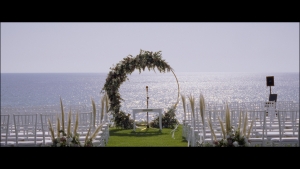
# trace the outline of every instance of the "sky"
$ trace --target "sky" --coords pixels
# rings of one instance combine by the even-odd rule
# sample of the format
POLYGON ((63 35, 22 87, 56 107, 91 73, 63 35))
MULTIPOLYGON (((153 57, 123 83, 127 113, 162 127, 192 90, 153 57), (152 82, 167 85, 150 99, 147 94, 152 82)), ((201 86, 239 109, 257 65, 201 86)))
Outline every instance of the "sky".
POLYGON ((137 56, 141 50, 156 52, 161 51, 162 58, 173 68, 174 72, 299 72, 299 22, 1 22, 1 73, 108 73, 111 67, 129 55, 137 56))

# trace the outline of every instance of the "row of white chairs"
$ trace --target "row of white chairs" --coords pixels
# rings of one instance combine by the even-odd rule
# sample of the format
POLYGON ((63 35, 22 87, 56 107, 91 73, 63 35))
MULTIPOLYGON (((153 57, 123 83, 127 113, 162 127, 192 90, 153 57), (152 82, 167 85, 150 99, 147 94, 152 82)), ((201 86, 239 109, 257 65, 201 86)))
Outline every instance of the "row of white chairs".
MULTIPOLYGON (((54 131, 56 131, 57 118, 62 119, 61 114, 55 113, 46 113, 42 114, 32 113, 26 114, 11 114, 13 115, 5 114, 1 114, 1 146, 39 146, 51 146, 53 142, 52 141, 49 129, 48 119, 51 121, 54 131)), ((93 146, 105 146, 108 141, 109 137, 109 124, 106 117, 101 120, 93 120, 92 111, 87 113, 79 113, 79 121, 77 132, 80 135, 79 140, 83 143, 88 130, 91 128, 91 134, 101 123, 102 128, 93 142, 93 146)), ((71 132, 74 128, 75 118, 77 114, 73 113, 71 122, 71 132)), ((65 113, 64 122, 65 132, 67 128, 68 118, 68 113, 65 113)), ((62 126, 62 124, 59 125, 62 126)))
MULTIPOLYGON (((231 114, 231 124, 236 127, 238 125, 240 112, 247 113, 248 119, 248 124, 255 120, 249 139, 251 142, 251 146, 299 146, 299 137, 298 133, 299 129, 299 103, 289 102, 281 103, 273 101, 267 101, 269 102, 253 103, 246 107, 242 107, 241 104, 237 104, 233 105, 228 103, 231 114)), ((188 146, 197 146, 201 143, 210 142, 212 145, 213 141, 211 131, 207 123, 207 118, 211 119, 212 125, 216 135, 217 139, 222 139, 222 133, 218 118, 219 116, 224 123, 225 119, 225 104, 214 104, 214 106, 206 104, 205 117, 204 124, 201 120, 198 107, 197 107, 194 119, 190 112, 187 113, 183 120, 183 136, 188 142, 188 146)))

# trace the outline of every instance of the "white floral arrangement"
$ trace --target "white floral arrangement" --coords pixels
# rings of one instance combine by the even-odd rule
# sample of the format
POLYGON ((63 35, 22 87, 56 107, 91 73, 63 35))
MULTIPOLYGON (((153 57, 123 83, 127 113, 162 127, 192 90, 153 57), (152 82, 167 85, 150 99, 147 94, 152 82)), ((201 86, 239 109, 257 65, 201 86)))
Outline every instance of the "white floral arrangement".
MULTIPOLYGON (((207 117, 207 121, 209 128, 210 128, 213 139, 213 143, 201 141, 198 141, 197 143, 199 147, 248 147, 251 145, 249 140, 250 132, 251 132, 254 121, 255 120, 252 120, 251 125, 248 129, 248 131, 247 132, 248 123, 247 112, 245 115, 243 125, 242 127, 242 112, 240 112, 239 118, 239 122, 237 127, 232 126, 228 104, 226 104, 225 120, 226 120, 225 126, 219 116, 218 118, 222 131, 222 136, 224 136, 220 139, 217 139, 217 138, 214 131, 212 126, 211 119, 207 117)), ((200 92, 199 106, 200 104, 200 116, 203 124, 205 123, 205 101, 204 97, 200 92)), ((195 98, 190 94, 188 97, 189 103, 190 101, 191 113, 192 117, 194 118, 196 117, 195 112, 195 98)), ((184 116, 186 113, 186 106, 185 97, 186 96, 182 95, 182 104, 183 102, 184 116)), ((203 127, 203 131, 205 130, 204 125, 203 127)))
POLYGON ((224 124, 218 116, 218 118, 222 131, 223 138, 221 139, 216 139, 216 136, 212 127, 211 121, 208 117, 208 124, 211 130, 211 132, 213 136, 213 140, 214 140, 212 145, 209 143, 204 143, 198 144, 201 146, 225 147, 247 147, 251 146, 251 143, 249 139, 250 133, 251 132, 254 121, 253 119, 247 132, 248 121, 247 114, 246 112, 244 119, 243 126, 242 128, 242 112, 240 112, 239 118, 239 122, 237 127, 235 127, 231 125, 230 116, 230 111, 227 103, 226 108, 226 117, 225 115, 226 123, 224 128, 224 124))
POLYGON ((232 126, 232 131, 227 134, 225 139, 223 138, 220 140, 216 140, 213 142, 213 146, 216 147, 249 147, 251 145, 250 142, 246 136, 241 134, 242 133, 238 130, 235 130, 232 126))
POLYGON ((71 136, 73 135, 68 136, 64 135, 54 138, 53 141, 52 147, 82 147, 82 146, 79 140, 79 136, 78 134, 75 136, 71 136))

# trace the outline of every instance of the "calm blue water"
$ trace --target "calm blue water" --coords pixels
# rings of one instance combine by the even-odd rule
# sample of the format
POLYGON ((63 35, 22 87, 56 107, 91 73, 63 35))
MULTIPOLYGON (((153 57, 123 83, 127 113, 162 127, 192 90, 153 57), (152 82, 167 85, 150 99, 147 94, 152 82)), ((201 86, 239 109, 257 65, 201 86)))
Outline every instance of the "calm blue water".
MULTIPOLYGON (((1 109, 9 107, 14 109, 19 107, 19 111, 30 111, 30 107, 55 106, 60 107, 60 97, 62 98, 64 106, 68 108, 76 105, 91 107, 91 97, 95 100, 96 104, 100 104, 100 98, 103 96, 100 93, 106 79, 107 73, 19 73, 1 73, 1 109)), ((231 102, 267 101, 270 93, 270 87, 266 87, 266 76, 274 76, 275 85, 271 89, 273 94, 278 94, 277 101, 292 101, 299 102, 299 73, 211 73, 175 72, 180 85, 180 93, 186 95, 192 94, 197 100, 201 92, 204 96, 206 101, 222 102, 226 101, 231 102)), ((125 100, 122 104, 121 110, 131 114, 131 108, 145 108, 147 104, 146 101, 146 87, 148 85, 149 107, 167 108, 176 102, 178 94, 178 88, 176 79, 171 72, 163 73, 157 73, 145 71, 140 74, 136 72, 128 76, 129 80, 123 83, 120 88, 121 97, 125 100)), ((179 102, 177 114, 177 118, 181 118, 182 108, 181 102, 179 102)))

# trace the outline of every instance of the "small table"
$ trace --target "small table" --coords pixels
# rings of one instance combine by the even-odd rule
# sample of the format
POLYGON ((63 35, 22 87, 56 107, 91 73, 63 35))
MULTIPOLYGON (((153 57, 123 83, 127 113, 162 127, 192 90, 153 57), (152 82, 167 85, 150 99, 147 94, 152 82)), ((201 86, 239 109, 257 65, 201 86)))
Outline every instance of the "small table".
POLYGON ((135 115, 136 113, 149 112, 155 112, 159 113, 159 126, 161 131, 162 129, 162 116, 163 108, 150 108, 146 109, 148 108, 144 109, 135 108, 133 109, 132 110, 134 123, 133 130, 135 131, 136 126, 135 121, 135 115))

